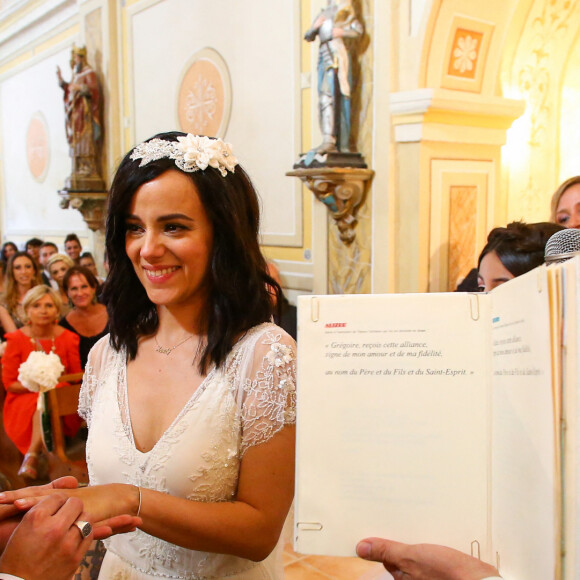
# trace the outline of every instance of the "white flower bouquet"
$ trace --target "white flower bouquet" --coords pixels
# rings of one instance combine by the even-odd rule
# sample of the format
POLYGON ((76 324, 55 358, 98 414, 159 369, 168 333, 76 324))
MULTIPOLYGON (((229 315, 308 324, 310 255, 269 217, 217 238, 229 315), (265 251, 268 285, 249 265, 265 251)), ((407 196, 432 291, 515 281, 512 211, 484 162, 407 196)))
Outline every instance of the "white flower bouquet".
POLYGON ((47 353, 39 351, 32 351, 25 362, 20 365, 18 379, 21 384, 32 392, 45 392, 54 388, 58 383, 58 379, 63 373, 65 369, 59 357, 53 352, 47 353))

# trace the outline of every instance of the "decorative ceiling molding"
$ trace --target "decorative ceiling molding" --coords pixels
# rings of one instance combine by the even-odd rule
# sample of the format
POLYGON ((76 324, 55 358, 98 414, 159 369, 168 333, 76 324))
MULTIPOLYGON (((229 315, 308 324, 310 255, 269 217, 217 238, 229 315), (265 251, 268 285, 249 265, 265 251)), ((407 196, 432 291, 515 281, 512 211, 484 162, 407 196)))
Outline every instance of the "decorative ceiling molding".
POLYGON ((0 12, 0 46, 1 62, 8 61, 24 49, 33 41, 69 20, 78 13, 78 4, 76 0, 48 0, 27 11, 25 7, 35 3, 30 0, 25 0, 12 4, 0 12), (3 21, 13 18, 13 22, 3 27, 1 25, 3 21), (22 15, 18 16, 19 11, 23 11, 22 15))

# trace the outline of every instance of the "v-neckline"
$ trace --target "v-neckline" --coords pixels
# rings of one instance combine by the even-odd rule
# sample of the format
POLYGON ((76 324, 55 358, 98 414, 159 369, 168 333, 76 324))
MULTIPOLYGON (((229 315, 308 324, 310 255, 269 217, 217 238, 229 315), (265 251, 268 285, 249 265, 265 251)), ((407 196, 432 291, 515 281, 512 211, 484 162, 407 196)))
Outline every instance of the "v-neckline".
POLYGON ((136 445, 134 436, 128 392, 127 365, 127 360, 125 355, 122 367, 123 375, 121 382, 120 380, 122 391, 122 399, 126 407, 126 424, 123 420, 123 410, 119 409, 121 416, 121 420, 126 426, 126 431, 131 445, 136 452, 143 456, 147 456, 153 452, 189 409, 205 390, 209 379, 215 374, 215 366, 210 370, 190 397, 182 407, 171 423, 164 431, 159 438, 148 451, 141 451, 136 445))

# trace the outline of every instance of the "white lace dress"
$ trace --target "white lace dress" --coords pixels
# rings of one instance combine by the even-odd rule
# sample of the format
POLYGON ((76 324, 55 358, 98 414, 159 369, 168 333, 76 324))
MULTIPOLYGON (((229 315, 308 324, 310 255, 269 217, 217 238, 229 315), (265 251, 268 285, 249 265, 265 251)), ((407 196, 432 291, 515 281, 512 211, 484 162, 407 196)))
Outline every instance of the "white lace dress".
MULTIPOLYGON (((209 502, 230 501, 236 497, 240 461, 248 448, 267 441, 287 424, 295 423, 295 344, 292 338, 276 325, 265 323, 252 329, 235 345, 222 368, 211 371, 158 442, 149 452, 143 453, 136 448, 132 433, 127 395, 125 353, 114 351, 107 335, 95 345, 90 353, 78 411, 88 422, 87 458, 91 484, 128 483, 196 501, 209 502)), ((155 578, 205 579, 222 578, 251 580, 283 578, 281 559, 281 541, 269 557, 258 563, 230 555, 201 552, 182 548, 138 530, 132 533, 116 536, 106 541, 108 549, 99 578, 114 580, 131 580, 155 578)))

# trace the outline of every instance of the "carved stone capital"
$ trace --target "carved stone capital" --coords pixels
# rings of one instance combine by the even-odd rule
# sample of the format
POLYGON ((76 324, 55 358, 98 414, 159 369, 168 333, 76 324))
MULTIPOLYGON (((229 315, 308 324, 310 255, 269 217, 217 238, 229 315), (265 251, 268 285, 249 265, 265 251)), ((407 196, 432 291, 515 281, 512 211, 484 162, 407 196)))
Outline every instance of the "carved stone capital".
POLYGON ((107 191, 93 192, 86 192, 63 189, 58 192, 60 198, 60 207, 64 209, 70 208, 78 210, 82 215, 84 220, 89 228, 94 232, 99 231, 104 232, 105 224, 106 207, 108 195, 107 191))
POLYGON ((340 239, 347 245, 351 244, 355 238, 356 234, 354 229, 357 222, 356 215, 359 208, 364 199, 371 179, 374 174, 373 170, 357 168, 341 168, 333 167, 329 168, 298 169, 286 173, 287 176, 295 176, 301 179, 320 201, 326 205, 336 223, 340 233, 340 239))

